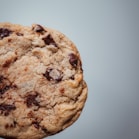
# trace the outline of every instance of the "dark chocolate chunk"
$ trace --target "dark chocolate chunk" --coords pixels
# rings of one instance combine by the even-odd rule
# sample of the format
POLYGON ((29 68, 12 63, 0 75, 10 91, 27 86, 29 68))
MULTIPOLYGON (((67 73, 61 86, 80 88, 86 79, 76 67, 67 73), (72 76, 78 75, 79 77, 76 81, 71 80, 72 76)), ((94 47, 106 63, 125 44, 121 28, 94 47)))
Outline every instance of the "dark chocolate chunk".
POLYGON ((70 78, 72 80, 76 79, 75 78, 73 74, 70 78))
POLYGON ((17 108, 13 105, 9 104, 0 104, 0 110, 2 115, 4 113, 5 116, 8 116, 10 111, 15 110, 17 108))
POLYGON ((32 94, 28 95, 26 101, 27 107, 31 107, 32 105, 39 106, 39 104, 36 99, 37 95, 30 95, 32 94))
POLYGON ((18 88, 16 84, 14 84, 11 86, 13 89, 17 89, 18 88))
POLYGON ((47 32, 45 30, 41 25, 37 24, 37 25, 33 27, 33 30, 40 33, 44 31, 47 32))
POLYGON ((13 127, 16 127, 17 123, 14 119, 13 125, 15 126, 13 127))
POLYGON ((35 121, 31 123, 33 124, 35 128, 39 129, 40 125, 39 126, 39 122, 35 121))
POLYGON ((48 79, 46 80, 53 81, 51 80, 58 82, 60 82, 61 81, 63 77, 62 76, 62 72, 60 70, 56 69, 48 68, 45 73, 46 74, 42 74, 48 79))
POLYGON ((8 90, 12 87, 11 84, 8 79, 1 75, 0 78, 0 98, 1 96, 2 95, 8 90))
POLYGON ((45 73, 46 74, 43 74, 49 81, 52 80, 52 76, 51 78, 50 73, 52 70, 51 68, 48 68, 45 73))
POLYGON ((50 34, 49 35, 41 39, 43 39, 45 43, 45 44, 50 45, 55 45, 53 46, 57 47, 57 44, 56 43, 50 34))
POLYGON ((15 110, 17 108, 13 105, 9 104, 0 104, 0 110, 4 111, 8 111, 15 110))
POLYGON ((0 39, 4 39, 2 38, 7 37, 12 33, 12 31, 6 28, 0 28, 0 39))
POLYGON ((71 53, 70 55, 69 53, 70 60, 69 58, 69 62, 75 69, 77 67, 78 63, 78 58, 75 54, 71 53))
POLYGON ((4 78, 4 77, 0 75, 0 83, 2 83, 2 82, 4 78))
POLYGON ((4 94, 5 92, 11 88, 10 86, 6 86, 2 88, 0 88, 0 95, 4 94))

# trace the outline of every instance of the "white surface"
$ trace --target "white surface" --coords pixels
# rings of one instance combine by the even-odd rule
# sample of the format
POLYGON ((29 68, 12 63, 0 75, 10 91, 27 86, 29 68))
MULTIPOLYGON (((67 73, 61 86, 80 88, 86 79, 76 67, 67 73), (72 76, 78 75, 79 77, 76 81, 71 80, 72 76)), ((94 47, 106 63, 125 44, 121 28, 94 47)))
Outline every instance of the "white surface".
POLYGON ((30 25, 33 23, 41 24, 59 30, 68 36, 77 46, 81 54, 83 62, 84 76, 89 88, 89 95, 84 110, 79 119, 76 123, 64 131, 54 136, 48 137, 48 139, 139 139, 139 1, 137 0, 64 0, 0 0, 0 22, 8 21, 13 23, 17 23, 25 25, 30 25))

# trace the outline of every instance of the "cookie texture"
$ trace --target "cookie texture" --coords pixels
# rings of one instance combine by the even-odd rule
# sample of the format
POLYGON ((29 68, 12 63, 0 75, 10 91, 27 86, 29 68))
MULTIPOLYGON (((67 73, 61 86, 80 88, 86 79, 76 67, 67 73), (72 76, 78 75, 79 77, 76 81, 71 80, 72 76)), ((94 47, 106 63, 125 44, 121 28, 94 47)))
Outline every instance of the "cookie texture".
POLYGON ((87 86, 83 78, 83 73, 81 59, 78 51, 74 44, 64 35, 58 31, 35 24, 30 27, 23 26, 9 23, 0 23, 0 136, 4 138, 23 139, 41 139, 50 135, 56 134, 69 126, 75 122, 79 116, 84 106, 87 96, 87 86))

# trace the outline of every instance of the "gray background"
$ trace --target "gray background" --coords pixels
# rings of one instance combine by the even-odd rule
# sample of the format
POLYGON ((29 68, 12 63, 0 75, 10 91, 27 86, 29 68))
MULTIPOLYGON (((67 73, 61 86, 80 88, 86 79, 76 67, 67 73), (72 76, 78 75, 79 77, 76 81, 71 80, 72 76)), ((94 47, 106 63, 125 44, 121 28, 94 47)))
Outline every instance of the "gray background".
POLYGON ((137 0, 0 0, 0 22, 8 21, 13 23, 17 23, 25 25, 30 25, 33 23, 38 23, 59 30, 68 36, 77 46, 78 50, 79 50, 83 61, 84 77, 88 85, 89 92, 87 101, 83 112, 77 122, 62 132, 54 136, 48 137, 48 139, 139 139, 139 1, 137 0))

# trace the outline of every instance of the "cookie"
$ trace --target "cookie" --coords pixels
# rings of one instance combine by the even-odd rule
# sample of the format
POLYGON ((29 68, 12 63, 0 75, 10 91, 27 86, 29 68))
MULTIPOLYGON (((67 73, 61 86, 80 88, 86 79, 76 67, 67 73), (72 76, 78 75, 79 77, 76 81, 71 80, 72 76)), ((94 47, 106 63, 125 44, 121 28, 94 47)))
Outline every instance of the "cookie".
POLYGON ((9 23, 0 23, 0 136, 5 138, 24 139, 41 139, 48 136, 53 135, 63 130, 74 123, 80 115, 85 103, 87 96, 87 86, 83 78, 83 73, 81 59, 78 51, 74 44, 64 35, 58 31, 48 28, 42 26, 37 24, 33 24, 32 27, 28 27, 9 23))

